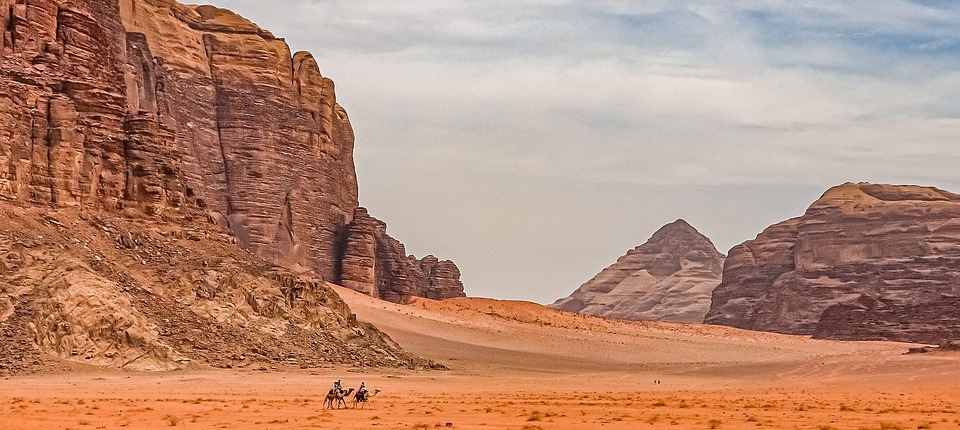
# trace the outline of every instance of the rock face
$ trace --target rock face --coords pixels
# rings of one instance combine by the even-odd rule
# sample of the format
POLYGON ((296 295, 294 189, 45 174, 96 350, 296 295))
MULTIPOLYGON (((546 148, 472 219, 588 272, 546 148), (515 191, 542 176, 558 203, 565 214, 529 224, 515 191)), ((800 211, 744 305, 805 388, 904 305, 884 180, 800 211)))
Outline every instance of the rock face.
POLYGON ((800 217, 771 226, 755 238, 731 249, 725 264, 722 283, 714 290, 712 306, 704 322, 749 329, 853 340, 889 340, 933 343, 956 338, 960 325, 960 219, 960 195, 929 187, 847 183, 830 189, 800 217))
POLYGON ((265 261, 234 245, 235 238, 224 228, 208 223, 205 216, 172 223, 149 219, 131 219, 104 213, 93 215, 71 208, 22 207, 0 202, 0 318, 0 375, 40 370, 70 362, 142 370, 172 370, 196 364, 225 368, 267 369, 277 367, 309 368, 337 364, 417 368, 433 365, 403 352, 390 338, 369 324, 361 323, 328 284, 306 274, 298 274, 265 261))
POLYGON ((822 313, 813 337, 846 340, 893 340, 932 344, 942 344, 947 340, 960 338, 960 296, 943 296, 940 300, 914 305, 904 304, 891 300, 879 299, 873 296, 864 295, 856 300, 830 306, 822 313))
POLYGON ((365 208, 358 208, 353 219, 347 230, 340 284, 344 286, 375 297, 398 303, 407 303, 414 297, 424 297, 437 300, 465 296, 459 270, 453 262, 446 260, 442 261, 431 255, 418 259, 411 255, 406 255, 403 244, 386 234, 386 223, 369 215, 365 208))
POLYGON ((185 208, 198 208, 217 213, 243 246, 278 264, 300 271, 309 270, 327 282, 338 280, 347 228, 359 203, 353 158, 354 136, 348 115, 337 102, 333 82, 322 75, 315 59, 305 51, 292 54, 284 41, 234 13, 211 6, 185 6, 173 0, 0 0, 0 167, 0 197, 39 204, 130 213, 135 212, 175 220, 185 208))
POLYGON ((400 244, 383 233, 375 235, 370 253, 344 254, 364 239, 347 231, 368 221, 353 219, 358 206, 356 175, 353 162, 354 135, 347 114, 337 102, 332 81, 324 77, 312 55, 302 52, 292 54, 284 41, 231 12, 209 6, 186 6, 171 0, 0 0, 0 233, 0 373, 34 368, 49 356, 91 364, 148 369, 175 369, 192 360, 222 367, 260 363, 315 366, 327 363, 421 366, 375 328, 358 322, 327 284, 371 266, 373 285, 384 285, 382 297, 399 301, 406 295, 450 296, 446 289, 460 287, 455 266, 426 259, 412 270, 400 244))
POLYGON ((683 220, 678 220, 661 228, 645 243, 631 250, 567 297, 557 301, 551 306, 557 309, 610 318, 633 320, 654 320, 693 323, 701 323, 710 305, 711 293, 719 283, 724 256, 716 250, 712 242, 683 220))

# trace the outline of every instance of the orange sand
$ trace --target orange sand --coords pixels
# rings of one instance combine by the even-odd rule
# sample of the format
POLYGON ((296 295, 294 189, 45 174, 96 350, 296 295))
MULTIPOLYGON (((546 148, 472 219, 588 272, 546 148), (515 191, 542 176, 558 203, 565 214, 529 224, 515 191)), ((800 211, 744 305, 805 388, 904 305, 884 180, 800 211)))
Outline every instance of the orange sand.
POLYGON ((648 429, 766 428, 775 429, 960 429, 960 353, 902 354, 909 345, 877 342, 842 343, 708 326, 614 322, 554 312, 529 303, 466 299, 441 302, 421 301, 407 307, 381 302, 344 290, 338 290, 361 320, 374 322, 410 351, 446 364, 452 370, 415 372, 362 368, 335 368, 310 371, 289 370, 280 372, 193 370, 156 374, 93 370, 0 379, 0 429, 49 428, 210 428, 275 429, 297 428, 354 429, 648 429), (383 391, 362 410, 322 410, 322 396, 337 377, 354 388, 362 381, 383 391))

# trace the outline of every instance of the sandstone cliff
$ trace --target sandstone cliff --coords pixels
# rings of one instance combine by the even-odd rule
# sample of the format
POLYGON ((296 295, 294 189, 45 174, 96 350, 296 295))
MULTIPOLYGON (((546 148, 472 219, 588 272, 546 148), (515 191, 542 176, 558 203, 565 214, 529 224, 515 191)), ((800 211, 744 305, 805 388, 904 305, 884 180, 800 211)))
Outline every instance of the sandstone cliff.
POLYGON ((340 284, 348 288, 382 299, 399 303, 408 303, 413 297, 424 297, 437 300, 465 296, 459 270, 455 264, 448 260, 441 261, 432 255, 419 259, 411 255, 406 255, 403 244, 386 234, 386 224, 368 214, 365 208, 358 208, 353 220, 348 226, 347 230, 340 284))
POLYGON ((17 201, 125 213, 139 212, 176 221, 187 207, 214 211, 244 247, 276 263, 298 271, 311 271, 320 279, 336 282, 344 270, 342 260, 347 231, 358 205, 356 175, 353 162, 354 134, 347 114, 337 102, 333 82, 322 75, 315 59, 305 51, 292 54, 284 41, 234 13, 211 6, 186 6, 171 0, 0 0, 0 55, 0 196, 17 201))
MULTIPOLYGON (((9 357, 53 356, 94 364, 159 369, 178 367, 188 359, 220 366, 265 361, 315 365, 328 362, 409 365, 417 363, 375 328, 359 324, 325 282, 338 282, 365 254, 344 256, 358 206, 353 130, 345 110, 337 103, 333 82, 322 75, 315 59, 306 52, 291 53, 285 42, 234 13, 209 6, 186 6, 171 0, 0 0, 0 205, 4 206, 0 253, 0 340, 9 362, 0 362, 0 370, 24 363, 9 357), (209 219, 229 234, 212 247, 192 246, 175 232, 187 230, 200 242, 208 235, 196 221, 209 219), (117 236, 120 224, 119 253, 94 243, 97 231, 117 236), (37 224, 31 221, 49 216, 53 221, 37 224)), ((463 295, 458 272, 452 263, 391 264, 403 246, 383 233, 375 239, 388 245, 374 250, 377 263, 376 283, 390 286, 381 297, 401 301, 404 294, 463 295)))
POLYGON ((957 300, 960 292, 960 195, 929 187, 848 183, 830 189, 800 217, 771 226, 755 238, 731 249, 725 264, 722 283, 714 290, 712 304, 705 322, 750 329, 854 340, 892 340, 934 343, 955 338, 959 329, 957 300))
POLYGON ((567 297, 556 301, 552 306, 557 309, 610 318, 633 320, 654 320, 693 323, 701 323, 710 306, 711 292, 719 284, 724 257, 715 248, 711 241, 683 220, 678 220, 661 228, 645 243, 631 250, 567 297))

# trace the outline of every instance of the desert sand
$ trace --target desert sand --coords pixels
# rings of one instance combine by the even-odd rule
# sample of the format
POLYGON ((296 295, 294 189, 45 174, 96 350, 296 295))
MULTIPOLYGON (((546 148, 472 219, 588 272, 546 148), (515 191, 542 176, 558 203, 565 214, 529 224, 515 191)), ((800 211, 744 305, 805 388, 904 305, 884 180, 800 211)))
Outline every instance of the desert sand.
POLYGON ((410 305, 390 304, 344 289, 337 290, 361 320, 376 324, 409 351, 446 365, 450 370, 413 371, 356 366, 339 368, 210 370, 201 368, 159 373, 126 372, 81 368, 0 380, 0 429, 49 428, 230 428, 253 429, 317 428, 332 429, 655 429, 760 428, 783 429, 875 429, 960 428, 960 353, 904 354, 911 345, 885 342, 837 342, 703 325, 612 321, 553 311, 536 304, 472 298, 436 302, 422 299, 410 305), (357 387, 361 381, 382 391, 361 409, 324 410, 322 398, 334 379, 342 379, 346 387, 357 387))

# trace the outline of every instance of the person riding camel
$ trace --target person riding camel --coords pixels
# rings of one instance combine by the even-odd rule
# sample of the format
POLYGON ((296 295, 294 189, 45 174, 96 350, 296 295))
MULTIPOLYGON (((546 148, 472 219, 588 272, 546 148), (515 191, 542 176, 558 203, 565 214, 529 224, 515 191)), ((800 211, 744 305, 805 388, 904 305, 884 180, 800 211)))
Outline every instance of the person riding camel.
POLYGON ((334 383, 331 391, 339 395, 343 393, 343 388, 341 384, 341 382, 338 378, 334 383))
POLYGON ((366 387, 364 382, 361 382, 361 384, 358 390, 357 395, 357 399, 361 401, 365 401, 368 390, 366 387))

